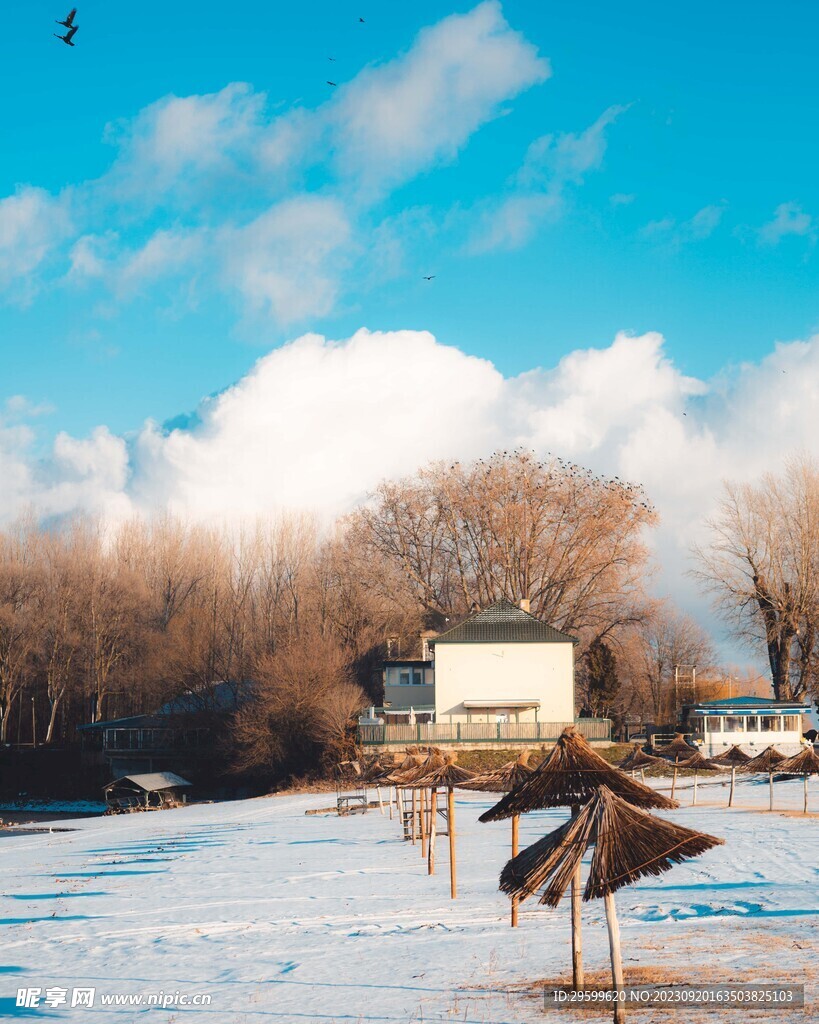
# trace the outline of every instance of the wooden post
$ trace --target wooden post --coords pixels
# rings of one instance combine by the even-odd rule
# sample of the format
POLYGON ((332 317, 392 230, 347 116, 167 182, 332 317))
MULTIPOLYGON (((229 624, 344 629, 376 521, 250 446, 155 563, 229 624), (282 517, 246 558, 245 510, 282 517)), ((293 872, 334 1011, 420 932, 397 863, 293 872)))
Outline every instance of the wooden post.
POLYGON ((640 768, 641 776, 641 780, 644 785, 645 785, 645 775, 644 768, 640 768))
MULTIPOLYGON (((388 798, 389 820, 393 820, 393 787, 391 784, 388 789, 388 798)), ((398 807, 400 817, 400 806, 399 809, 398 807)), ((397 795, 397 789, 396 791, 396 797, 397 795)))
MULTIPOLYGON (((519 839, 519 815, 512 815, 512 825, 511 848, 512 858, 516 857, 518 853, 519 839)), ((518 898, 512 895, 511 902, 511 927, 518 927, 518 898)))
POLYGON ((773 773, 771 770, 769 773, 769 810, 773 812, 773 773))
POLYGON ((451 894, 453 900, 457 898, 456 861, 456 846, 454 794, 452 786, 447 788, 447 827, 449 843, 451 894))
POLYGON ((692 805, 696 805, 697 799, 697 791, 698 773, 695 768, 692 805))
MULTIPOLYGON (((618 995, 624 990, 624 984, 619 927, 613 893, 606 893, 604 899, 611 958, 613 988, 618 995)), ((616 998, 614 1004, 614 1024, 622 1024, 625 1020, 625 1007, 620 998, 616 998)))
POLYGON ((433 876, 435 869, 435 849, 436 827, 437 790, 433 788, 430 792, 429 800, 430 814, 428 851, 428 874, 433 876))
POLYGON ((671 798, 673 801, 675 795, 675 791, 677 778, 677 774, 678 770, 676 760, 674 766, 673 778, 672 783, 671 794, 671 798))
POLYGON ((733 803, 735 787, 736 769, 736 765, 732 763, 731 770, 731 783, 729 796, 728 807, 732 807, 733 803))
MULTIPOLYGON (((584 988, 584 974, 582 954, 582 937, 581 904, 582 889, 581 874, 581 863, 579 862, 573 874, 571 886, 571 923, 572 957, 573 989, 581 992, 584 988)), ((571 812, 573 818, 577 817, 580 809, 579 805, 572 805, 571 812)))
POLYGON ((415 789, 412 789, 412 795, 411 812, 412 816, 411 835, 412 845, 416 845, 417 821, 417 794, 415 789))
POLYGON ((380 812, 383 817, 384 814, 384 808, 381 793, 381 788, 377 784, 376 788, 377 792, 377 796, 380 812))
POLYGON ((421 837, 421 857, 426 860, 427 854, 427 830, 426 807, 426 789, 420 789, 420 815, 421 837))
POLYGON ((803 813, 807 814, 808 808, 808 781, 809 777, 807 773, 804 776, 804 798, 803 813))

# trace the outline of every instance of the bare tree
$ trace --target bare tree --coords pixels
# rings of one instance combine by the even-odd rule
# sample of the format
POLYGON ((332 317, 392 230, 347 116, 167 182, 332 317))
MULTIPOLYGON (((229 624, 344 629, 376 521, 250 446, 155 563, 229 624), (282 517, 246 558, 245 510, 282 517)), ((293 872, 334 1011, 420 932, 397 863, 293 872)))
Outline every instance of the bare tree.
POLYGON ((350 526, 361 542, 399 566, 423 609, 443 619, 504 597, 514 601, 527 596, 538 615, 570 632, 584 632, 599 640, 636 617, 647 563, 642 531, 657 520, 640 486, 616 480, 604 480, 577 466, 554 457, 542 463, 529 452, 500 453, 466 466, 436 464, 405 481, 381 484, 372 502, 351 515, 350 526))
POLYGON ((42 581, 37 558, 38 536, 33 524, 26 520, 15 525, 6 535, 0 535, 0 741, 5 742, 8 737, 9 714, 25 685, 37 644, 41 620, 37 614, 37 605, 42 586, 42 581))
POLYGON ((775 698, 783 700, 801 699, 807 692, 817 694, 817 657, 819 653, 819 468, 807 458, 792 459, 781 476, 767 474, 758 485, 727 484, 717 516, 709 521, 710 542, 696 551, 698 567, 694 574, 713 595, 715 605, 740 639, 767 654, 775 698))
POLYGON ((650 714, 655 722, 667 722, 672 720, 677 710, 675 706, 674 675, 676 666, 696 666, 698 673, 704 673, 714 664, 715 656, 711 638, 693 619, 681 612, 668 600, 653 602, 643 620, 628 631, 619 646, 618 664, 624 680, 623 690, 633 693, 632 707, 642 706, 643 712, 650 714))

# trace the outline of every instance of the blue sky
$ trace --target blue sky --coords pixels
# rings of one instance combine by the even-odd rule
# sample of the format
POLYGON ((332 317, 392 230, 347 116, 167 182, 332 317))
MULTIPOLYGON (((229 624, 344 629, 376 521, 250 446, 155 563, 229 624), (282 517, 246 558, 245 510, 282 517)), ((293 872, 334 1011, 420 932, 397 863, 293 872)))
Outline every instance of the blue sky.
MULTIPOLYGON (((819 71, 813 54, 819 11, 803 3, 576 4, 507 2, 493 9, 532 64, 514 84, 502 83, 473 124, 467 112, 441 145, 394 175, 386 165, 368 180, 364 162, 337 158, 346 143, 339 136, 307 143, 315 148, 297 169, 250 167, 241 151, 234 168, 196 176, 149 202, 157 171, 133 143, 146 109, 167 97, 203 97, 245 82, 255 128, 340 103, 361 72, 412 52, 418 32, 474 5, 350 3, 143 3, 138 7, 90 0, 79 3, 77 46, 72 51, 50 36, 62 8, 36 0, 10 0, 5 4, 3 69, 5 95, 0 197, 31 188, 58 205, 40 212, 47 254, 32 267, 10 247, 5 263, 0 335, 4 368, 1 401, 19 393, 54 410, 37 419, 38 446, 60 429, 81 437, 100 423, 121 434, 193 409, 201 398, 242 378, 262 354, 308 330, 343 339, 359 328, 425 330, 466 353, 489 358, 505 376, 554 363, 573 350, 609 344, 617 331, 662 331, 668 356, 682 373, 708 378, 745 360, 761 360, 776 341, 808 337, 817 328, 817 134, 813 123, 819 71), (271 206, 299 196, 336 203, 338 239, 315 236, 315 246, 328 245, 332 296, 282 311, 213 267, 223 236, 202 246, 191 235, 243 227, 271 206), (136 255, 157 232, 169 232, 173 268, 122 283, 124 254, 136 255), (510 199, 532 204, 514 230, 489 226, 510 199), (78 240, 89 236, 95 269, 69 273, 78 240), (578 158, 583 135, 610 111, 609 118, 578 158), (561 138, 578 144, 562 159, 561 138), (62 214, 73 222, 57 233, 62 214)), ((224 131, 243 116, 239 101, 229 103, 224 131)), ((433 106, 452 104, 444 90, 433 106)))

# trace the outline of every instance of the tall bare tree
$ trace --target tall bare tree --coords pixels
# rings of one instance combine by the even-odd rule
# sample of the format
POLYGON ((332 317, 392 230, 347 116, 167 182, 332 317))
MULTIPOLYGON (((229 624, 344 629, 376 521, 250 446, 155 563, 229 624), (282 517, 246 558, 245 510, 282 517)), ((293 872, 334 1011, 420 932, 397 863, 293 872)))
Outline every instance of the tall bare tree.
POLYGON ((394 562, 408 580, 422 608, 443 620, 504 597, 513 601, 526 597, 540 616, 570 632, 584 632, 599 640, 635 617, 647 564, 642 532, 657 520, 640 486, 596 477, 585 469, 557 458, 539 462, 529 451, 501 452, 469 465, 438 463, 401 482, 381 484, 372 502, 351 515, 350 526, 362 543, 394 562))
POLYGON ((819 665, 819 469, 808 457, 792 458, 782 475, 766 474, 757 485, 726 483, 718 514, 709 523, 710 541, 696 551, 698 566, 694 573, 714 598, 715 605, 739 638, 767 655, 775 698, 792 701, 817 692, 817 669, 819 665))

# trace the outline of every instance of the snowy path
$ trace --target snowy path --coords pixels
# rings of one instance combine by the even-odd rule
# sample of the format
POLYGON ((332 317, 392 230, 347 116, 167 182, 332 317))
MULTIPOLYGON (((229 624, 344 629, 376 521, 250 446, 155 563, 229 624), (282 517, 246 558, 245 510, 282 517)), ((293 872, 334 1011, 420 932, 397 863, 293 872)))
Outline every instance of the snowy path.
MULTIPOLYGON (((76 832, 0 837, 0 863, 3 869, 0 1016, 71 1021, 179 1021, 198 1014, 204 1022, 407 1022, 411 1021, 516 1022, 573 1019, 570 1010, 544 1015, 539 1003, 519 990, 539 979, 565 977, 569 960, 567 906, 551 911, 524 903, 519 930, 508 928, 508 902, 497 890, 497 876, 508 854, 509 823, 480 825, 476 818, 492 801, 486 795, 458 793, 459 900, 450 902, 445 841, 439 845, 438 874, 428 879, 418 849, 398 839, 398 825, 375 811, 352 818, 304 815, 305 809, 328 805, 327 794, 201 805, 158 813, 75 821, 76 832), (19 987, 71 989, 82 985, 97 988, 95 1007, 16 1007, 14 998, 19 987), (100 994, 174 992, 211 994, 210 1007, 99 1006, 100 994)), ((674 819, 725 838, 728 845, 617 895, 626 967, 660 968, 679 982, 815 980, 819 915, 819 818, 706 806, 675 811, 674 819)), ((591 971, 607 967, 606 934, 599 902, 584 907, 586 963, 591 971)), ((564 819, 562 811, 528 816, 521 824, 521 844, 531 842, 564 819)), ((746 783, 739 790, 741 804, 763 806, 768 798, 766 785, 746 783)), ((800 807, 801 782, 776 785, 779 805, 800 807)), ((724 801, 722 787, 700 787, 701 800, 724 801)), ((719 1017, 738 1023, 752 1015, 729 1010, 719 1017)), ((656 1015, 634 1010, 629 1020, 657 1020, 656 1015)))

